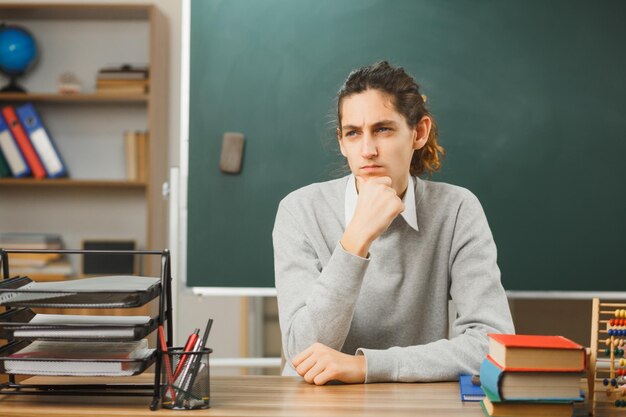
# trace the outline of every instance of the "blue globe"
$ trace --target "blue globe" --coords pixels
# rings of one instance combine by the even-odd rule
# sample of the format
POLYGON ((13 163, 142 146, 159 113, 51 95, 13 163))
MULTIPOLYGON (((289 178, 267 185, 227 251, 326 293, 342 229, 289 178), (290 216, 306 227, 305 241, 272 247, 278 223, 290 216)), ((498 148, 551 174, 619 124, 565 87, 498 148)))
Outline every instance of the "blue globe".
POLYGON ((37 56, 37 48, 36 43, 32 35, 26 30, 17 26, 0 26, 0 71, 10 76, 14 76, 23 74, 28 70, 35 60, 37 56))

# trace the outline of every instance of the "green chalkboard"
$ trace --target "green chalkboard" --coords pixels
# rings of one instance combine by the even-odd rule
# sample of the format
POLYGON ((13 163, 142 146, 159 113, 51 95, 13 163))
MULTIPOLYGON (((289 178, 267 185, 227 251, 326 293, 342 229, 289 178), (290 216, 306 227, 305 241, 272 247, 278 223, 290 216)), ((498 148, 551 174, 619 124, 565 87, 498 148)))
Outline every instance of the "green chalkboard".
POLYGON ((304 185, 341 176, 342 163, 334 137, 335 94, 350 69, 384 59, 408 69, 422 85, 440 129, 441 143, 448 150, 443 170, 431 178, 467 187, 481 199, 497 243, 503 283, 507 290, 624 290, 626 218, 626 23, 626 1, 524 0, 226 0, 196 0, 191 2, 191 19, 187 276, 189 286, 273 287, 273 262, 271 231, 278 202, 285 194, 304 185), (238 175, 221 174, 218 166, 223 132, 241 132, 247 137, 242 172, 238 175))

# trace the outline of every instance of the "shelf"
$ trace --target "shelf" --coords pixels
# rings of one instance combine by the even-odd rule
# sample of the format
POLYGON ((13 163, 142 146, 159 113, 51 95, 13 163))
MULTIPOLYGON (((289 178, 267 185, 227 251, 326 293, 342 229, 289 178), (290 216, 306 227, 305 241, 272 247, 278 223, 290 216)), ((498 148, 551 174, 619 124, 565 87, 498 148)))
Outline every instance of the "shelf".
POLYGON ((64 187, 68 188, 72 187, 81 188, 116 188, 139 189, 145 189, 147 184, 142 181, 112 180, 91 180, 69 179, 40 179, 25 178, 23 179, 0 179, 0 188, 5 187, 64 187))
POLYGON ((14 19, 37 19, 48 20, 52 19, 67 20, 101 20, 105 19, 114 20, 144 20, 149 18, 151 11, 151 6, 147 5, 109 4, 44 4, 46 3, 20 4, 16 3, 14 4, 3 4, 0 8, 3 12, 3 19, 7 20, 14 19))
POLYGON ((107 93, 69 94, 47 93, 0 93, 0 102, 4 101, 21 102, 65 102, 96 103, 122 103, 126 102, 133 103, 147 103, 149 99, 149 94, 113 94, 107 93))

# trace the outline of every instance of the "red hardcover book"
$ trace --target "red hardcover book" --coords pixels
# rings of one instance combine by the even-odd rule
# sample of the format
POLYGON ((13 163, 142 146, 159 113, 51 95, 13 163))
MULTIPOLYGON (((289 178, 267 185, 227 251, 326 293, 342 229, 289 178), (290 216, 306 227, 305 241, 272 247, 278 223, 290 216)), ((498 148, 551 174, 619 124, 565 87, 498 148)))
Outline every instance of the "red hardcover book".
POLYGON ((2 113, 10 130, 18 145, 26 161, 30 167, 34 177, 40 179, 46 177, 46 172, 30 140, 23 127, 20 123, 13 106, 8 105, 2 108, 2 113))
POLYGON ((581 372, 586 369, 586 356, 584 347, 562 336, 523 335, 488 334, 490 338, 489 351, 489 357, 502 368, 507 371, 520 371, 581 372))

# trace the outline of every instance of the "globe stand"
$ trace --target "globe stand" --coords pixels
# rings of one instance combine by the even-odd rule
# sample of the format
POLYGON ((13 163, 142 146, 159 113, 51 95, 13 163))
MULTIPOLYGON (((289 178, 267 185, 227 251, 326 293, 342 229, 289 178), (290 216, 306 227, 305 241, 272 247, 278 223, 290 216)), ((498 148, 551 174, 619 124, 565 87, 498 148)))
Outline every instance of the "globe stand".
POLYGON ((22 87, 17 84, 17 77, 13 76, 12 75, 9 79, 9 83, 0 89, 0 92, 9 92, 26 93, 27 91, 22 87))

